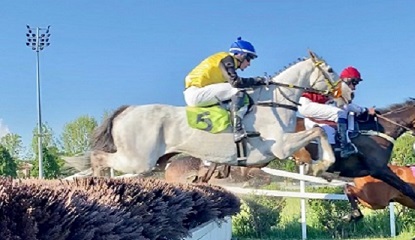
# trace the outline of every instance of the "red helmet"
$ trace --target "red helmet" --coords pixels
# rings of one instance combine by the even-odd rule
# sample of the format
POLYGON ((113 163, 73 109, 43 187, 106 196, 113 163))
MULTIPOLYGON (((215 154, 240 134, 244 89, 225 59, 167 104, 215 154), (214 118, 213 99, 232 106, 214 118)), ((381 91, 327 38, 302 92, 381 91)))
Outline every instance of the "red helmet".
POLYGON ((346 68, 341 72, 340 77, 342 79, 356 79, 360 81, 362 81, 360 72, 355 68, 350 66, 346 68))

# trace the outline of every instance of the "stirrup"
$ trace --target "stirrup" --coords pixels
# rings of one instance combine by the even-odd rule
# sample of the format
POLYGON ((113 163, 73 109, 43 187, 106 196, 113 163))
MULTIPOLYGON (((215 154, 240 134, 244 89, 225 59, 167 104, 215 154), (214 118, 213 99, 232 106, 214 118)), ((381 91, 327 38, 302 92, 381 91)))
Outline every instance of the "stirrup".
POLYGON ((348 149, 341 149, 340 156, 343 158, 347 158, 354 154, 358 152, 358 151, 355 145, 351 143, 348 144, 350 145, 346 148, 350 148, 348 149))

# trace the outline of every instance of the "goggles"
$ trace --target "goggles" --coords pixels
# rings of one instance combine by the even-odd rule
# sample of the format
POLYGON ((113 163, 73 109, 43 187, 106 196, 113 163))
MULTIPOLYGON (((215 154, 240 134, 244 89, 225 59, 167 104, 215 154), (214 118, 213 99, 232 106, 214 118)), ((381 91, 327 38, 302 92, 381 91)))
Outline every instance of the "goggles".
POLYGON ((347 83, 345 84, 357 86, 362 79, 360 78, 347 78, 342 80, 345 82, 347 83))
POLYGON ((245 60, 249 62, 253 59, 257 58, 256 57, 255 55, 248 53, 247 53, 245 57, 245 60))

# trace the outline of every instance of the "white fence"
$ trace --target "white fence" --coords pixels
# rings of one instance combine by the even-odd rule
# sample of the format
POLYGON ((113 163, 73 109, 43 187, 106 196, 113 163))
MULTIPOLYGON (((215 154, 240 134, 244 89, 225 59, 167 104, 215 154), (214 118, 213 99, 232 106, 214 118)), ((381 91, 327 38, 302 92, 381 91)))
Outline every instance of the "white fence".
MULTIPOLYGON (((271 190, 251 189, 235 187, 224 187, 228 190, 236 194, 249 194, 270 196, 283 197, 301 198, 300 202, 301 208, 302 239, 307 239, 306 211, 305 199, 342 200, 347 200, 347 197, 343 194, 305 193, 305 181, 306 181, 334 186, 344 186, 347 182, 336 180, 331 181, 333 182, 328 182, 324 179, 306 175, 304 175, 304 166, 300 166, 300 174, 267 168, 262 168, 263 171, 272 175, 296 179, 300 181, 300 192, 292 192, 271 190)), ((390 232, 392 237, 396 237, 396 231, 394 209, 394 204, 390 202, 389 206, 390 210, 390 232)))
POLYGON ((195 228, 190 230, 191 236, 183 240, 231 240, 232 238, 232 225, 231 218, 229 217, 225 217, 225 219, 217 220, 213 220, 203 224, 195 228))

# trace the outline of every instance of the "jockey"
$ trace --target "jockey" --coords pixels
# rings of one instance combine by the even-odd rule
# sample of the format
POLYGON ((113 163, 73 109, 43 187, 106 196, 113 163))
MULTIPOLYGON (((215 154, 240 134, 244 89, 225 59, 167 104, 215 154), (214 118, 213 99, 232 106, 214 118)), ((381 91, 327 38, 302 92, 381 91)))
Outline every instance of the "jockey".
MULTIPOLYGON (((368 112, 370 114, 375 114, 375 110, 373 108, 369 109, 360 107, 355 104, 349 103, 343 108, 327 104, 331 97, 324 95, 305 91, 299 101, 301 105, 298 109, 299 113, 308 118, 313 118, 319 120, 329 120, 337 123, 337 128, 341 150, 340 154, 342 158, 346 158, 357 151, 355 146, 347 140, 347 132, 348 128, 347 123, 347 116, 349 111, 353 111, 358 115, 368 112)), ((360 81, 362 81, 360 73, 355 67, 347 67, 341 72, 340 77, 342 84, 346 84, 353 92, 360 81)))
POLYGON ((220 52, 212 55, 205 59, 188 74, 185 79, 185 88, 184 95, 185 101, 188 106, 194 106, 203 107, 213 105, 223 101, 231 100, 231 106, 230 108, 233 126, 234 138, 234 142, 239 142, 247 136, 242 124, 242 119, 247 111, 247 107, 244 107, 245 92, 242 88, 248 88, 261 85, 265 83, 266 77, 251 77, 247 78, 239 77, 236 72, 237 68, 243 70, 250 66, 251 60, 257 58, 257 55, 253 45, 250 42, 243 40, 239 37, 236 41, 232 43, 228 52, 220 52))

